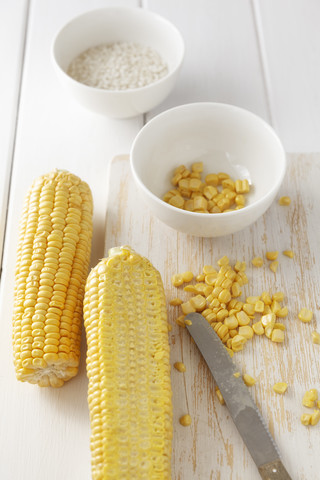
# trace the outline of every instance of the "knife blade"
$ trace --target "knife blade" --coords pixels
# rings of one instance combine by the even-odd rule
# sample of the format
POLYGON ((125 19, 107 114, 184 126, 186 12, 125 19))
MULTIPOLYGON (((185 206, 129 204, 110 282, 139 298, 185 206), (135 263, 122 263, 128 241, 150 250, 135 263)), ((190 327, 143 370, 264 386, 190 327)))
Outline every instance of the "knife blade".
POLYGON ((220 390, 232 418, 257 467, 261 477, 264 480, 291 480, 291 479, 280 458, 278 449, 260 413, 249 392, 247 387, 240 376, 235 375, 239 370, 232 360, 216 332, 202 315, 198 313, 191 313, 186 316, 186 319, 190 320, 191 324, 186 326, 207 364, 220 390))

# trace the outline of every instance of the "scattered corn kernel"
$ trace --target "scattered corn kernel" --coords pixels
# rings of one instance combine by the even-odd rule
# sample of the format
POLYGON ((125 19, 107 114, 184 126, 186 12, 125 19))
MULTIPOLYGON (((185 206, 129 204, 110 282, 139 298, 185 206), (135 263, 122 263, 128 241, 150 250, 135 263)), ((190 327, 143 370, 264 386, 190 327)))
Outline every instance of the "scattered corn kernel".
POLYGON ((255 305, 253 304, 245 303, 243 306, 243 310, 247 315, 252 316, 255 314, 255 305))
POLYGON ((237 372, 232 375, 236 378, 239 378, 241 375, 241 373, 239 372, 237 372))
POLYGON ((194 307, 190 301, 188 301, 181 304, 181 308, 184 315, 188 315, 186 314, 191 313, 196 312, 196 308, 194 307))
POLYGON ((271 305, 272 303, 272 299, 269 293, 265 291, 266 292, 262 292, 261 296, 261 300, 263 301, 265 305, 271 305))
POLYGON ((261 321, 257 322, 252 325, 252 328, 255 334, 258 335, 263 335, 264 333, 264 328, 261 322, 261 321))
POLYGON ((225 317, 224 323, 227 327, 229 330, 236 329, 238 326, 238 321, 234 314, 233 315, 226 318, 225 317))
POLYGON ((312 342, 315 344, 320 344, 320 336, 319 332, 315 331, 313 332, 312 333, 312 342))
POLYGON ((250 322, 250 317, 243 311, 239 311, 241 312, 236 313, 236 317, 240 326, 244 326, 249 324, 250 322))
POLYGON ((176 324, 182 327, 185 327, 185 315, 182 315, 178 316, 175 320, 176 324))
POLYGON ((277 292, 275 292, 272 296, 272 300, 279 302, 282 302, 284 299, 284 293, 281 291, 277 292))
POLYGON ((283 250, 283 254, 288 257, 292 259, 294 256, 294 255, 293 251, 289 250, 285 250, 284 252, 283 250))
POLYGON ((224 405, 225 403, 225 402, 220 390, 218 389, 220 388, 216 388, 216 393, 218 400, 221 405, 224 405))
POLYGON ((238 330, 239 335, 240 335, 246 338, 247 339, 251 339, 253 337, 254 333, 253 328, 249 326, 248 325, 246 326, 240 326, 238 330))
POLYGON ((220 258, 217 263, 218 263, 219 266, 224 266, 229 265, 229 258, 226 256, 224 256, 220 258))
POLYGON ((199 294, 191 298, 190 301, 191 305, 195 308, 196 311, 203 311, 206 307, 206 298, 199 294))
POLYGON ((199 172, 199 173, 203 172, 203 162, 196 162, 191 165, 191 168, 193 172, 199 172))
POLYGON ((174 306, 178 306, 182 304, 184 302, 179 298, 177 297, 173 299, 169 302, 170 304, 170 305, 174 306))
POLYGON ((181 274, 174 274, 171 279, 172 283, 173 286, 178 287, 182 285, 184 283, 183 278, 181 274))
POLYGON ((283 382, 279 382, 273 385, 273 390, 278 394, 284 394, 287 390, 288 386, 287 383, 283 382))
POLYGON ((305 414, 305 413, 301 415, 301 423, 306 426, 310 424, 311 423, 311 419, 312 415, 310 414, 305 414))
POLYGON ((274 342, 280 343, 284 342, 284 331, 283 329, 275 328, 272 330, 271 339, 274 342))
POLYGON ((283 196, 281 197, 280 197, 279 201, 279 205, 284 206, 289 206, 291 202, 291 198, 288 196, 283 196))
POLYGON ((258 268, 263 266, 263 261, 262 257, 254 257, 251 261, 251 264, 252 262, 253 266, 258 267, 258 268))
POLYGON ((184 415, 179 418, 179 421, 181 425, 187 427, 185 426, 190 426, 192 422, 191 416, 188 414, 184 415))
POLYGON ((306 308, 302 308, 299 313, 298 316, 298 317, 302 322, 306 323, 311 321, 313 317, 313 312, 310 310, 306 308))
POLYGON ((244 344, 245 344, 247 340, 246 338, 238 334, 232 338, 232 350, 236 352, 242 350, 243 350, 244 344))
POLYGON ((236 180, 235 183, 235 189, 236 193, 241 194, 245 193, 249 193, 250 189, 250 187, 249 183, 247 179, 243 179, 245 180, 236 180))
POLYGON ((285 305, 285 307, 283 307, 276 311, 276 316, 280 318, 284 318, 285 317, 288 315, 288 309, 285 305))
POLYGON ((272 261, 269 266, 270 270, 274 272, 275 274, 278 268, 279 262, 277 261, 272 261))
POLYGON ((184 363, 182 362, 175 362, 174 365, 175 369, 180 372, 184 372, 186 371, 186 367, 184 363))
POLYGON ((192 280, 194 276, 192 272, 190 271, 186 271, 181 274, 183 281, 183 282, 187 283, 191 281, 192 280))
POLYGON ((277 259, 278 257, 279 252, 277 251, 269 251, 267 252, 266 253, 266 257, 267 259, 272 261, 277 259))
POLYGON ((192 325, 192 321, 188 319, 185 319, 185 325, 191 326, 192 325))
POLYGON ((318 393, 316 389, 312 389, 310 390, 305 392, 305 393, 302 400, 302 404, 307 407, 309 408, 313 408, 315 405, 315 403, 318 399, 318 393))
POLYGON ((263 313, 264 309, 264 304, 262 300, 258 300, 255 304, 254 306, 255 312, 259 313, 263 313))
POLYGON ((320 410, 314 410, 313 414, 312 414, 310 423, 313 427, 315 425, 319 422, 320 418, 320 410))
POLYGON ((247 374, 244 374, 242 378, 243 378, 244 383, 249 387, 253 386, 256 382, 256 380, 251 376, 247 374))

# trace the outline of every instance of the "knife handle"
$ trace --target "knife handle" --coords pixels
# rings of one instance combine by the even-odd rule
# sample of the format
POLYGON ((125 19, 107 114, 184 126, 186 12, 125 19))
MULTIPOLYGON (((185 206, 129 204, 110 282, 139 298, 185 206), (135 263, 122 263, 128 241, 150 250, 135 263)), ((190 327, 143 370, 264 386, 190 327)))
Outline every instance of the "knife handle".
POLYGON ((282 463, 280 459, 279 459, 272 462, 265 464, 261 465, 258 469, 261 477, 264 480, 292 480, 290 476, 282 463))

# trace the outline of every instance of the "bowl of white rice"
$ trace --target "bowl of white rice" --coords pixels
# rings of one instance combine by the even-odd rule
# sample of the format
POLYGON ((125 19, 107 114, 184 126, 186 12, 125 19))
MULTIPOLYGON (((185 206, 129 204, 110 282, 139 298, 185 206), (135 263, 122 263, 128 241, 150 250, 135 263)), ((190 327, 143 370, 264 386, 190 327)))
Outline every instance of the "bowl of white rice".
POLYGON ((152 12, 139 8, 117 7, 107 7, 102 9, 92 10, 74 18, 60 29, 53 40, 52 49, 52 57, 55 70, 61 83, 80 104, 89 110, 115 118, 128 118, 147 112, 161 103, 169 94, 175 85, 184 55, 184 44, 182 36, 176 27, 166 19, 152 12))

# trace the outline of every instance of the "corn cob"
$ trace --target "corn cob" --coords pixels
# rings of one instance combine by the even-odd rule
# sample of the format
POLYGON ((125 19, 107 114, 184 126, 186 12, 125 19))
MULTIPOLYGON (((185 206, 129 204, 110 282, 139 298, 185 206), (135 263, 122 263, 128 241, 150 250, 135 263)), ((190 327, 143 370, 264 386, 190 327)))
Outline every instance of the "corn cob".
POLYGON ((147 259, 143 258, 128 247, 117 247, 110 250, 108 258, 102 260, 91 272, 87 280, 84 302, 84 321, 87 337, 87 370, 89 381, 88 398, 91 427, 92 479, 97 480, 121 479, 126 480, 167 480, 171 478, 170 469, 172 426, 172 411, 167 316, 164 292, 160 274, 147 259))
POLYGON ((17 256, 13 321, 13 341, 14 361, 17 379, 42 386, 58 387, 77 374, 79 361, 83 294, 90 258, 92 227, 92 197, 88 185, 75 176, 65 171, 56 171, 39 178, 34 182, 26 197, 21 222, 17 256))

